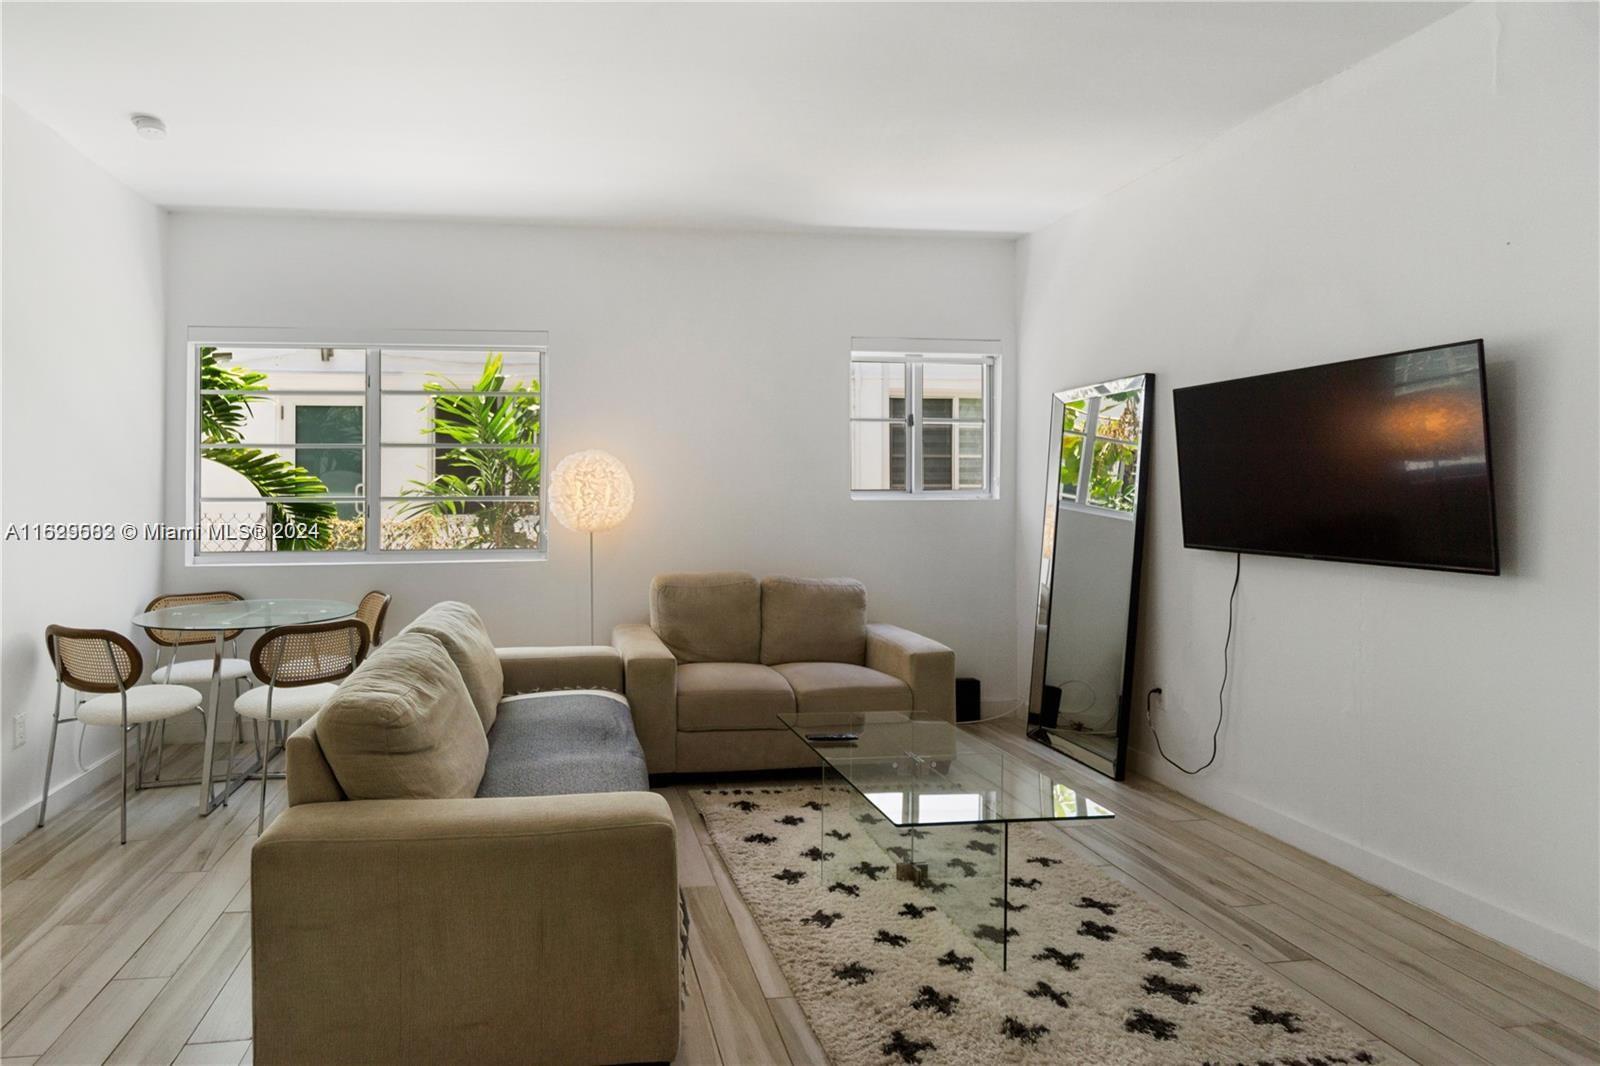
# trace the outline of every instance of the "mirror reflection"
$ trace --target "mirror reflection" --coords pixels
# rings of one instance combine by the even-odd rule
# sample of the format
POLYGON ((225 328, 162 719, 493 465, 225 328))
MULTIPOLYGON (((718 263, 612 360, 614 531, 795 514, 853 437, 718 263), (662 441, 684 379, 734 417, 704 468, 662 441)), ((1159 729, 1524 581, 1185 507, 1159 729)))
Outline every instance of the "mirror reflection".
POLYGON ((1029 736, 1118 779, 1124 774, 1142 531, 1142 486, 1148 433, 1146 400, 1153 376, 1145 374, 1057 392, 1052 399, 1051 477, 1047 496, 1029 714, 1029 736))

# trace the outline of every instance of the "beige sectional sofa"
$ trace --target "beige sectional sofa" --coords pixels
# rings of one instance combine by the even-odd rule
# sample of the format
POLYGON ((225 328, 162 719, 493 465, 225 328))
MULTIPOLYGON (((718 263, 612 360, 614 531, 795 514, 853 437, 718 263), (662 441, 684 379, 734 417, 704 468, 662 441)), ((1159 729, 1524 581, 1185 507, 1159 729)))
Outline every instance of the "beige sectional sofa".
POLYGON ((254 1059, 259 1063, 583 1063, 668 1061, 677 1053, 681 933, 673 820, 664 798, 650 792, 622 687, 623 663, 613 648, 495 649, 470 607, 442 603, 380 647, 288 741, 289 809, 270 826, 252 852, 254 1059))
POLYGON ((954 654, 948 647, 904 629, 866 621, 866 591, 860 582, 844 579, 755 578, 742 572, 664 574, 651 582, 649 623, 618 626, 612 640, 624 663, 625 685, 649 771, 688 773, 809 767, 817 764, 815 756, 778 720, 781 713, 908 711, 954 720, 954 654))

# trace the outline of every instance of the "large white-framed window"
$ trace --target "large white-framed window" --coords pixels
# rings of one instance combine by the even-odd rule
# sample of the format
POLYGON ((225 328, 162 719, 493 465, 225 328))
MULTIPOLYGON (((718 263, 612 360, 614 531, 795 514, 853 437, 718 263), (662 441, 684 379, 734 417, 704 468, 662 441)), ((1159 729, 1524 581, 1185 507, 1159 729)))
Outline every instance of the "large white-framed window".
POLYGON ((289 329, 191 329, 188 348, 190 372, 188 560, 192 563, 307 563, 422 560, 541 559, 545 557, 544 462, 546 334, 542 332, 390 331, 320 333, 289 329))
POLYGON ((852 345, 849 382, 850 484, 853 499, 938 498, 992 498, 995 492, 995 382, 999 343, 991 341, 916 340, 856 338, 852 345))

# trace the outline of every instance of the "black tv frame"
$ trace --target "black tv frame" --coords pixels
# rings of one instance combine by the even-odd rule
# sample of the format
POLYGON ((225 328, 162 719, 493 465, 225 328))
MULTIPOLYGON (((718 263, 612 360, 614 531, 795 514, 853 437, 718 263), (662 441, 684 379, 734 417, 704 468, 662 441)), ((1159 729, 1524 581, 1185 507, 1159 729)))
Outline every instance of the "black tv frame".
POLYGON ((1494 483, 1494 467, 1490 427, 1484 342, 1482 337, 1449 343, 1402 350, 1348 360, 1341 360, 1184 387, 1173 389, 1174 403, 1173 429, 1180 486, 1180 520, 1183 516, 1181 480, 1183 447, 1182 428, 1176 414, 1176 395, 1181 392, 1240 381, 1274 377, 1333 366, 1392 358, 1399 356, 1472 345, 1476 347, 1480 384, 1480 409, 1482 413, 1486 475, 1490 514, 1489 532, 1492 566, 1485 568, 1402 562, 1390 560, 1269 550, 1197 543, 1189 539, 1187 521, 1183 522, 1185 548, 1244 554, 1381 566, 1394 568, 1498 576, 1501 572, 1498 520, 1494 483))

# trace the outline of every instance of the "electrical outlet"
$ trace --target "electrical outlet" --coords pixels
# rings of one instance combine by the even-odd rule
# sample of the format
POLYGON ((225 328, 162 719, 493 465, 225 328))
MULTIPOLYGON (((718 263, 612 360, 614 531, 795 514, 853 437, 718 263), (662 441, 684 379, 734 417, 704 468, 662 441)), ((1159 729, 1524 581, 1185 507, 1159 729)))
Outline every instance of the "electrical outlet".
POLYGON ((14 716, 12 748, 16 749, 24 746, 26 739, 26 713, 19 713, 14 716))

